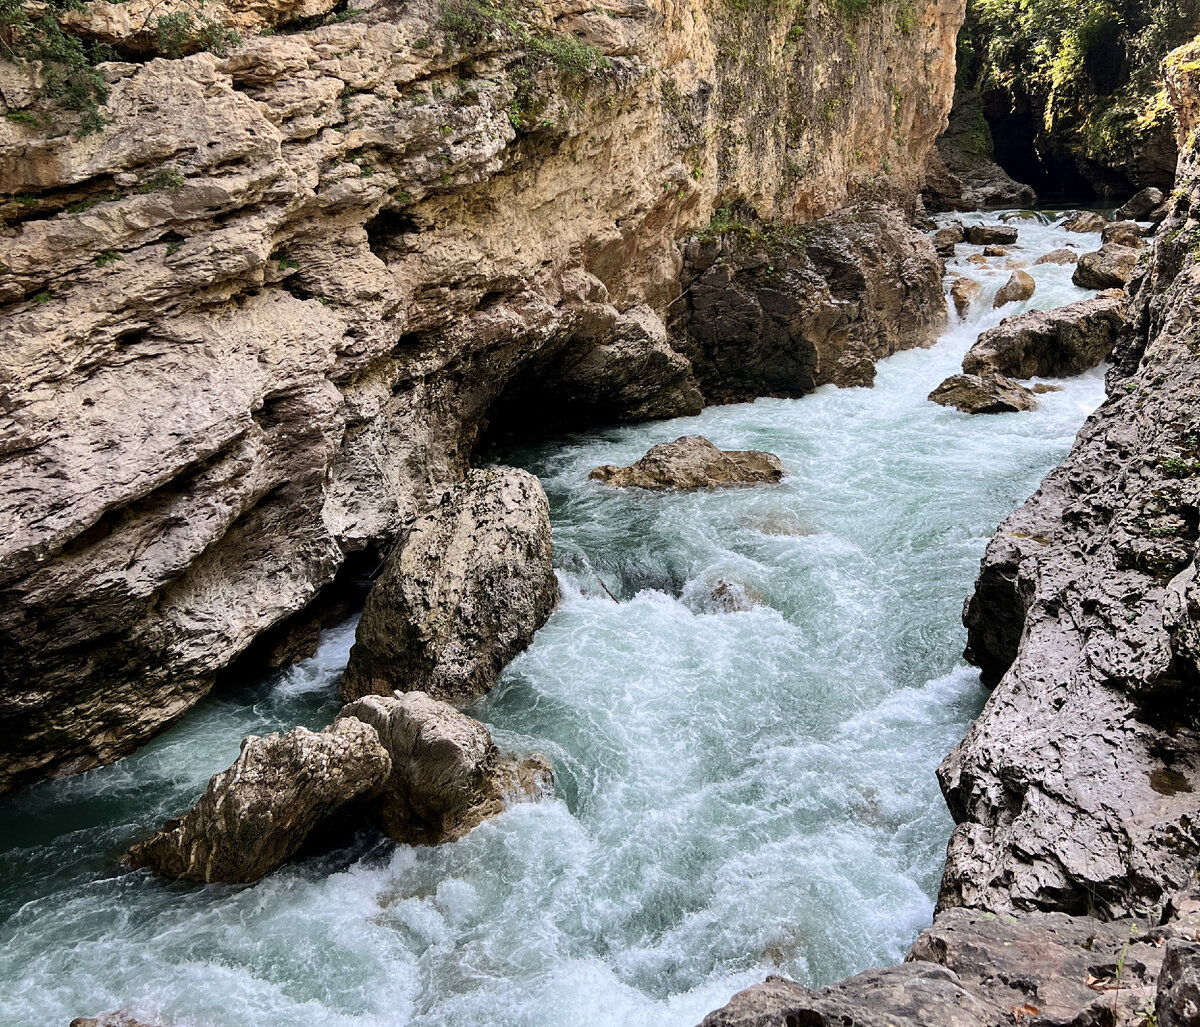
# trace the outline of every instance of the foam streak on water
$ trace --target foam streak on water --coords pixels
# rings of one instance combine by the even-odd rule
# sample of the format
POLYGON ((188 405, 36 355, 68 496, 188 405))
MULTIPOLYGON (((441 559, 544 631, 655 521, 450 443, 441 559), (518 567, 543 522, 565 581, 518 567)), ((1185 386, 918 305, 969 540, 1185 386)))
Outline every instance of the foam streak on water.
MULTIPOLYGON (((64 1026, 74 1016, 121 1008, 174 1025, 688 1025, 770 971, 818 984, 899 957, 930 915, 950 826, 932 772, 984 701, 977 675, 961 661, 960 610, 988 535, 1067 450, 1075 430, 1104 394, 1099 371, 1067 382, 1032 414, 974 418, 927 403, 926 394, 957 365, 978 331, 999 318, 986 308, 968 324, 954 323, 934 349, 902 353, 882 363, 874 390, 824 388, 800 401, 766 401, 707 410, 697 418, 596 432, 502 455, 539 473, 551 498, 563 602, 531 648, 510 666, 497 690, 475 710, 505 747, 543 750, 558 766, 558 798, 517 807, 451 846, 400 849, 364 833, 354 848, 308 859, 248 888, 179 886, 120 871, 114 859, 128 843, 192 803, 212 773, 230 764, 245 733, 327 724, 337 706, 335 682, 353 637, 352 621, 326 633, 318 656, 267 680, 212 698, 133 758, 73 779, 45 783, 0 802, 0 1023, 64 1026), (636 460, 652 443, 699 432, 720 446, 775 451, 790 473, 780 486, 675 496, 616 490, 585 480, 594 465, 636 460), (726 613, 711 595, 720 584, 750 608, 726 613)), ((1041 265, 1033 305, 1051 307, 1086 295, 1070 284, 1070 268, 1041 265)), ((1073 242, 1082 252, 1099 240, 1022 221, 1022 256, 1073 242)), ((995 291, 1009 270, 978 271, 963 260, 978 247, 962 247, 957 263, 995 291)))

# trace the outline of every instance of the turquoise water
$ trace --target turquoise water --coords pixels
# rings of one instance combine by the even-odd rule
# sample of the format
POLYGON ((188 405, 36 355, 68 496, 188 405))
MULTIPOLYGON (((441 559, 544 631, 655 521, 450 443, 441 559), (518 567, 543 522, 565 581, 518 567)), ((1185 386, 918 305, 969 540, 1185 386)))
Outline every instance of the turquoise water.
MULTIPOLYGON (((501 455, 540 474, 551 501, 563 601, 532 647, 509 667, 495 692, 473 710, 507 748, 544 751, 558 768, 557 798, 513 808, 452 846, 399 849, 365 832, 353 847, 295 864, 250 888, 180 886, 121 871, 115 859, 129 842, 191 805, 211 775, 234 760, 243 734, 326 724, 337 709, 336 680, 353 638, 353 621, 327 632, 316 658, 205 702, 171 730, 122 763, 0 799, 0 1024, 64 1025, 74 1016, 120 1009, 175 1027, 319 1024, 688 1025, 771 971, 818 984, 900 957, 930 916, 950 826, 932 771, 985 700, 976 674, 962 662, 959 614, 989 533, 1067 451, 1076 428, 1104 394, 1099 371, 1068 382, 1031 414, 973 418, 928 403, 924 396, 957 365, 979 329, 999 319, 991 310, 967 324, 953 324, 934 349, 902 353, 882 363, 874 390, 825 388, 806 398, 713 408, 694 418, 576 435, 501 455), (779 454, 790 474, 779 486, 679 495, 613 490, 585 479, 596 464, 636 460, 652 443, 700 432, 724 448, 763 448, 779 454)), ((1070 268, 1040 266, 1033 305, 1053 306, 1086 294, 1069 284, 1070 268)), ((1033 256, 1070 240, 1086 251, 1099 240, 1024 224, 1021 242, 1033 256)), ((957 262, 994 290, 1009 272, 957 262)))

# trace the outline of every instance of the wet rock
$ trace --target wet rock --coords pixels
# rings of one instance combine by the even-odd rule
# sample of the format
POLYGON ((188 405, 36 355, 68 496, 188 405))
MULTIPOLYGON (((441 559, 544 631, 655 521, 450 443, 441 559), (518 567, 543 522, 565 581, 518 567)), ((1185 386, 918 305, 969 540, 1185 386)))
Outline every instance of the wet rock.
POLYGON ((1023 379, 1034 377, 1060 377, 1078 374, 1104 361, 1109 357, 1125 324, 1120 298, 1095 298, 1044 311, 1031 311, 1003 320, 1001 324, 981 334, 963 359, 963 371, 972 374, 997 373, 1023 379))
POLYGON ((458 838, 486 819, 501 812, 509 802, 524 798, 535 798, 553 792, 553 770, 543 756, 518 758, 500 755, 485 725, 422 692, 410 692, 395 696, 368 696, 346 705, 339 714, 338 724, 351 717, 372 727, 391 760, 391 773, 380 792, 377 815, 380 825, 393 840, 409 844, 434 844, 458 838))
POLYGON ((720 579, 709 594, 708 609, 712 612, 722 613, 745 612, 750 611, 756 606, 764 604, 764 599, 760 594, 740 582, 720 579))
POLYGON ((162 1027, 158 1024, 152 1025, 119 1012, 95 1017, 77 1017, 70 1022, 69 1027, 162 1027))
POLYGON ((1072 278, 1074 284, 1086 288, 1101 289, 1124 286, 1131 278, 1138 259, 1138 250, 1125 246, 1113 244, 1104 244, 1100 250, 1081 255, 1072 278))
POLYGON ((589 478, 620 487, 636 487, 659 490, 669 489, 686 490, 701 488, 778 482, 784 475, 784 468, 777 456, 759 451, 721 451, 703 436, 684 436, 672 442, 655 445, 641 459, 629 466, 606 465, 590 471, 589 478))
POLYGON ((932 238, 935 250, 939 256, 950 257, 954 255, 956 245, 965 240, 965 232, 961 223, 956 222, 936 230, 932 238))
POLYGON ((131 847, 124 860, 133 868, 147 868, 162 876, 193 882, 249 883, 258 880, 293 856, 307 840, 357 805, 377 795, 391 772, 391 762, 373 728, 354 720, 341 720, 323 733, 299 727, 285 734, 245 738, 239 757, 229 769, 214 776, 196 806, 182 817, 167 823, 159 833, 131 847))
POLYGON ((1041 395, 1064 391, 1061 386, 1044 383, 1036 383, 1028 387, 1036 395, 1041 395))
POLYGON ((952 406, 963 412, 973 414, 990 414, 1025 411, 1037 408, 1037 402, 1033 392, 1015 380, 996 374, 960 374, 949 377, 929 394, 928 399, 943 406, 952 406))
POLYGON ((1059 224, 1062 229, 1073 232, 1082 233, 1100 232, 1109 223, 1103 215, 1093 211, 1081 210, 1069 213, 1059 224))
POLYGON ((1200 1023, 1200 940, 1178 938, 1167 941, 1166 948, 1154 1003, 1157 1027, 1194 1027, 1200 1023))
POLYGON ((1009 250, 1001 246, 984 246, 983 255, 987 257, 1005 257, 1009 255, 1009 250))
POLYGON ((964 318, 970 309, 972 304, 978 299, 982 292, 982 285, 973 279, 963 276, 954 279, 949 289, 952 302, 959 317, 964 318))
POLYGON ((1039 257, 1034 261, 1034 265, 1048 264, 1067 265, 1078 263, 1079 255, 1076 251, 1065 248, 1058 248, 1039 257))
POLYGON ((387 561, 366 602, 341 685, 343 699, 352 700, 368 694, 389 695, 394 691, 421 691, 450 702, 466 703, 489 691, 504 666, 526 646, 552 612, 559 592, 553 570, 549 506, 538 479, 525 471, 505 468, 472 470, 462 483, 446 491, 430 512, 417 521, 387 561))
POLYGON ((997 224, 984 224, 966 226, 966 239, 968 243, 976 245, 1009 245, 1015 243, 1018 238, 1018 228, 1009 225, 997 224))
POLYGON ((1147 187, 1134 194, 1127 202, 1117 209, 1116 216, 1119 220, 1143 221, 1148 220, 1151 213, 1163 203, 1164 196, 1161 190, 1155 187, 1147 187))
POLYGON ((1145 245, 1141 227, 1135 221, 1123 220, 1106 224, 1101 233, 1102 243, 1106 244, 1110 243, 1137 249, 1145 245))
POLYGON ((998 308, 1012 302, 1020 302, 1033 296, 1036 289, 1036 282, 1028 273, 1022 270, 1014 270, 1008 281, 996 293, 993 302, 993 308, 998 308))

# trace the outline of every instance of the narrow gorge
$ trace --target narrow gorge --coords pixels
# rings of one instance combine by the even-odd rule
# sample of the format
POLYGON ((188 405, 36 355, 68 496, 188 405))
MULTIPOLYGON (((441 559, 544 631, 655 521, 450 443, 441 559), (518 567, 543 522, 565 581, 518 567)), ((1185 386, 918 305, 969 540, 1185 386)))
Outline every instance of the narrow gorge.
MULTIPOLYGON (((1180 162, 1174 190, 1141 191, 1119 213, 1037 209, 995 119, 981 150, 955 150, 968 92, 955 40, 1000 53, 995 13, 952 0, 691 0, 662 4, 269 1, 14 3, 0 10, 0 652, 0 812, 0 1023, 123 1027, 255 1024, 987 1024, 1163 1025, 1200 1022, 1200 845, 1192 796, 1200 766, 1192 696, 1200 659, 1193 603, 1200 433, 1193 406, 1197 61, 1189 46, 1169 55, 1162 82, 1180 162)), ((1152 181, 1125 159, 1097 191, 1122 199, 1152 181)), ((1190 14, 1152 38, 1174 46, 1190 14)), ((1141 53, 1128 93, 1151 82, 1141 53)))

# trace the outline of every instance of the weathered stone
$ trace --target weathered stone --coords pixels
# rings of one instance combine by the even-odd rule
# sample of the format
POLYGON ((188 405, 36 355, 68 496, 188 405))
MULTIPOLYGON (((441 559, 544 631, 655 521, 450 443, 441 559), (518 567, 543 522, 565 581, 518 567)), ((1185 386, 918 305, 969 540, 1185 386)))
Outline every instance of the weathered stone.
POLYGON ((1020 302, 1033 296, 1036 290, 1036 282, 1027 272, 1017 269, 1013 273, 1005 284, 997 290, 993 300, 993 308, 998 308, 1012 302, 1020 302))
POLYGON ((1163 202, 1164 198, 1162 191, 1155 187, 1148 187, 1139 191, 1116 211, 1116 217, 1120 220, 1143 221, 1149 219, 1149 215, 1163 202))
POLYGON ((1136 222, 1128 220, 1121 220, 1105 224, 1101 234, 1102 243, 1106 244, 1110 243, 1137 249, 1142 248, 1145 244, 1141 228, 1136 222))
POLYGON ((1034 262, 1035 265, 1048 264, 1066 265, 1078 263, 1079 255, 1076 251, 1066 248, 1057 248, 1037 258, 1034 262))
POLYGON ((378 793, 391 771, 391 762, 374 729, 356 720, 341 720, 325 732, 312 732, 300 726, 287 734, 245 738, 239 757, 229 769, 214 776, 195 807, 179 819, 167 823, 159 833, 132 846, 124 859, 133 868, 147 868, 162 876, 193 882, 249 883, 276 869, 333 820, 378 793))
POLYGON ((462 483, 446 491, 428 514, 419 519, 389 558, 367 599, 340 688, 346 701, 366 695, 391 695, 393 691, 423 691, 438 699, 462 703, 478 698, 492 688, 502 668, 529 644, 535 632, 546 622, 558 598, 558 588, 553 569, 549 506, 538 479, 524 470, 504 469, 472 470, 462 483))
POLYGON ((949 290, 952 302, 959 317, 964 318, 970 309, 972 304, 978 299, 982 292, 982 285, 975 280, 964 276, 959 276, 953 280, 949 290))
POLYGON ((1033 392, 1015 380, 996 374, 959 374, 948 377, 928 395, 928 400, 943 406, 952 406, 963 412, 973 414, 990 414, 1025 411, 1037 408, 1037 402, 1033 392))
POLYGON ((1074 284, 1086 288, 1101 289, 1124 286, 1131 278, 1138 259, 1138 250, 1125 246, 1113 244, 1104 244, 1100 250, 1081 255, 1072 278, 1074 284))
MULTIPOLYGON (((1033 207, 1038 198, 1032 187, 1015 181, 996 163, 991 132, 983 111, 982 97, 978 91, 958 90, 955 95, 946 130, 938 140, 936 150, 948 173, 954 176, 959 186, 955 209, 976 209, 986 207, 1033 207)), ((933 209, 940 209, 936 194, 933 209)))
POLYGON ((588 478, 619 487, 636 487, 658 490, 674 489, 678 490, 778 482, 785 475, 783 465, 774 454, 757 451, 722 451, 702 436, 683 436, 673 442, 656 444, 641 458, 631 466, 604 465, 591 471, 588 478))
POLYGON ((1016 242, 1018 238, 1018 228, 1009 225, 995 224, 983 224, 966 226, 966 241, 975 245, 1010 245, 1016 242))
POLYGON ((1059 227, 1068 231, 1080 233, 1089 233, 1100 232, 1110 222, 1102 215, 1094 211, 1080 210, 1069 213, 1060 221, 1059 227))
POLYGON ((984 247, 983 255, 987 257, 1004 257, 1008 256, 1010 251, 1005 246, 996 246, 990 245, 984 247))
POLYGON ((1078 374, 1108 359, 1125 324, 1121 299, 1097 298, 1082 301, 1045 311, 1030 311, 1004 320, 997 326, 982 333, 963 359, 963 371, 972 374, 997 373, 1023 379, 1034 377, 1060 377, 1078 374))
POLYGON ((547 795, 553 791, 553 771, 540 755, 518 759, 500 755, 485 725, 420 691, 395 696, 367 696, 343 707, 338 719, 352 718, 372 726, 390 757, 392 771, 381 792, 378 809, 379 824, 391 838, 406 844, 434 844, 458 838, 486 819, 501 812, 510 801, 547 795))
POLYGON ((956 222, 938 229, 934 234, 933 239, 934 247, 938 255, 944 257, 950 257, 954 255, 956 245, 965 240, 965 232, 961 223, 956 222))
POLYGON ((962 181, 947 167, 938 149, 934 146, 928 153, 925 169, 925 178, 921 193, 926 209, 932 212, 965 211, 976 209, 977 204, 964 197, 964 189, 962 181))
POLYGON ((1156 1027, 1193 1027, 1200 1022, 1200 940, 1179 938, 1167 941, 1155 999, 1156 1027))

